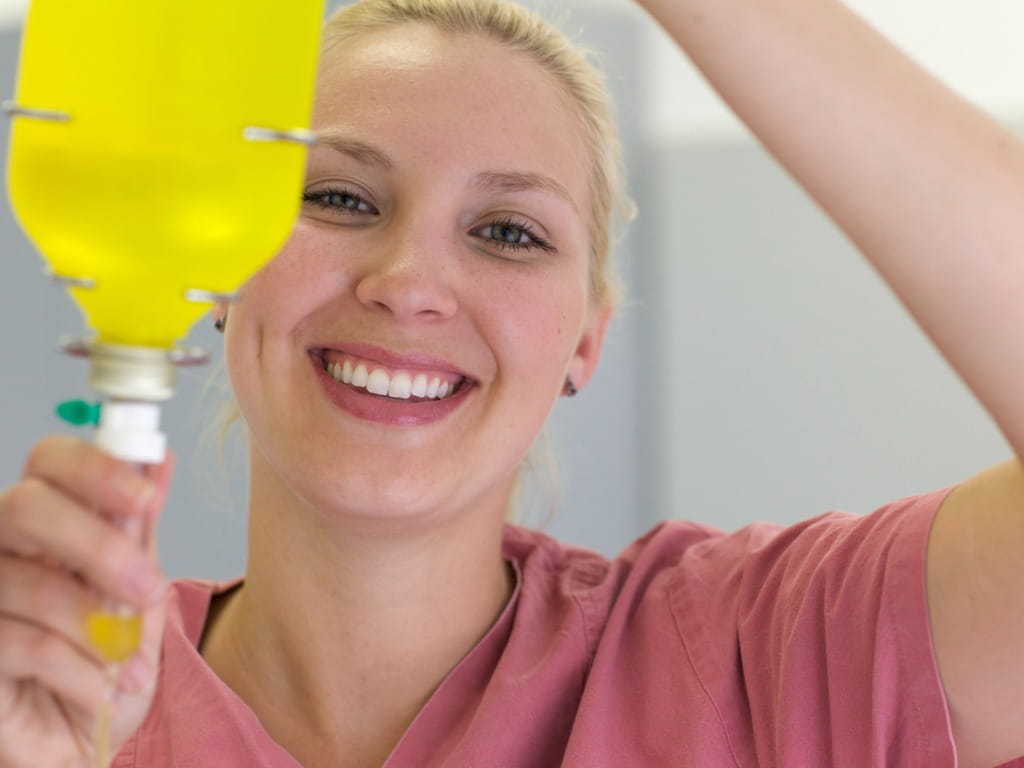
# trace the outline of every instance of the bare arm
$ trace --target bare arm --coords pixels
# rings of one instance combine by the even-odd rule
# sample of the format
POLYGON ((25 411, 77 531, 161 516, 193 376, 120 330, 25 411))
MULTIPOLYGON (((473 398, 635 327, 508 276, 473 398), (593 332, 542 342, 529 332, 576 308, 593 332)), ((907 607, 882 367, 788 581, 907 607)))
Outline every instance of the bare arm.
POLYGON ((949 706, 960 768, 992 767, 1024 754, 1024 686, 1021 657, 1024 634, 1024 600, 1021 595, 1024 530, 1020 520, 1024 506, 1024 473, 1016 460, 989 469, 956 489, 940 510, 929 543, 928 589, 935 650, 949 706))
MULTIPOLYGON (((1020 457, 1024 454, 1024 142, 934 80, 839 3, 832 0, 639 0, 679 42, 727 102, 864 253, 992 415, 1020 457)), ((990 766, 1024 753, 1024 665, 1020 661, 1024 629, 1024 475, 1016 461, 979 476, 952 495, 942 509, 929 545, 929 587, 936 652, 951 711, 961 767, 990 766)))

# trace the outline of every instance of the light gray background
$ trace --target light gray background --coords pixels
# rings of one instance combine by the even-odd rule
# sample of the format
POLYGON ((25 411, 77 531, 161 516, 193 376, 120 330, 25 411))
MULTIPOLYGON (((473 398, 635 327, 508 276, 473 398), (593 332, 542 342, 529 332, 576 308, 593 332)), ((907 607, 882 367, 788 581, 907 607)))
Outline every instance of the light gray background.
MULTIPOLYGON (((563 26, 603 54, 621 114, 633 191, 641 212, 619 249, 631 294, 608 340, 600 372, 576 400, 559 402, 548 430, 562 469, 557 512, 545 528, 556 536, 612 554, 661 518, 687 517, 731 529, 758 518, 790 522, 836 507, 866 512, 891 498, 944 486, 1010 454, 998 432, 875 276, 820 213, 759 148, 742 138, 722 142, 650 141, 635 118, 647 110, 643 51, 650 23, 639 14, 583 1, 563 26)), ((63 429, 51 414, 54 403, 84 394, 85 364, 56 353, 57 336, 81 331, 82 321, 71 302, 41 276, 39 261, 4 206, 0 211, 4 266, 0 295, 0 388, 6 412, 0 450, 0 487, 17 478, 26 450, 38 436, 63 429)), ((216 446, 198 449, 198 435, 216 412, 221 395, 206 386, 219 365, 183 372, 177 398, 165 408, 165 423, 180 464, 160 532, 161 557, 168 574, 227 579, 244 568, 245 489, 242 450, 231 450, 223 467, 216 446)), ((0 32, 0 93, 12 93, 18 32, 0 32)), ((206 323, 190 339, 217 352, 219 339, 206 323)), ((73 203, 54 189, 54 215, 73 203)), ((543 518, 547 503, 540 503, 526 521, 543 518)))

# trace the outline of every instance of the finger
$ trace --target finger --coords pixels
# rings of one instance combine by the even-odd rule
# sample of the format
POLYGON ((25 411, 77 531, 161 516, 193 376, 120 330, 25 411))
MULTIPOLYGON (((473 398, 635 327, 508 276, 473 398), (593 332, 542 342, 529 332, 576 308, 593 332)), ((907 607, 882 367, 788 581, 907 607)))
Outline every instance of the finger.
POLYGON ((176 462, 173 454, 168 453, 162 464, 147 466, 147 477, 156 490, 147 507, 143 512, 147 519, 145 539, 142 543, 145 550, 155 559, 156 553, 156 525, 159 520, 169 492, 170 484, 176 462))
POLYGON ((87 508, 101 510, 107 514, 131 517, 139 516, 150 509, 150 505, 157 490, 153 482, 131 464, 114 458, 94 445, 77 438, 65 436, 52 436, 42 440, 34 446, 26 462, 23 474, 25 478, 36 477, 60 489, 87 508))
POLYGON ((32 681, 6 681, 0 677, 0 765, 4 768, 38 768, 42 766, 76 766, 93 765, 94 761, 90 762, 89 715, 57 699, 49 692, 32 681))
POLYGON ((134 694, 144 693, 152 690, 156 684, 168 603, 172 599, 170 590, 162 601, 146 609, 142 615, 142 633, 139 650, 125 663, 118 678, 118 686, 127 693, 134 694))
POLYGON ((93 718, 98 713, 107 682, 107 673, 103 666, 82 654, 61 636, 4 615, 0 614, 0 679, 36 682, 75 709, 93 718))
POLYGON ((101 593, 140 608, 158 597, 166 585, 151 555, 146 553, 137 542, 109 522, 93 514, 65 495, 37 478, 30 477, 7 490, 0 498, 0 551, 31 558, 43 556, 73 571, 101 593))
POLYGON ((99 601, 93 592, 85 587, 68 572, 52 569, 37 562, 0 554, 0 614, 28 624, 32 624, 61 636, 81 653, 90 657, 97 663, 102 662, 92 648, 85 629, 86 616, 99 607, 99 601))
MULTIPOLYGON (((93 646, 86 630, 87 617, 99 607, 95 594, 83 586, 68 573, 53 570, 38 563, 0 555, 0 614, 60 635, 80 653, 98 664, 105 663, 93 646)), ((151 689, 155 683, 166 612, 166 600, 146 608, 142 615, 142 631, 139 650, 118 676, 118 685, 127 693, 140 693, 151 689)))

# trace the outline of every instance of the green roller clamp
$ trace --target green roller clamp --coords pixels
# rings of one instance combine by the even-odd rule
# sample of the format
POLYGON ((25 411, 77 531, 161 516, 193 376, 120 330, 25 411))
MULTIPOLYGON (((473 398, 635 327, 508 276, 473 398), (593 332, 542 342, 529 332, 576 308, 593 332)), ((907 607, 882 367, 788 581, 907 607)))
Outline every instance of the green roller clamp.
POLYGON ((57 416, 65 422, 76 426, 95 425, 99 424, 102 403, 92 403, 82 400, 69 400, 59 404, 56 409, 57 416))

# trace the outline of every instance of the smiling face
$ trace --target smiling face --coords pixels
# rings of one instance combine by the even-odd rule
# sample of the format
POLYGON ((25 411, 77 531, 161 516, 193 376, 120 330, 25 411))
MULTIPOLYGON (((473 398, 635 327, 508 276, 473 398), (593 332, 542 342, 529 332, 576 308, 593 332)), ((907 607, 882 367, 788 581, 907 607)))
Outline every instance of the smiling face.
POLYGON ((254 491, 279 499, 296 499, 333 515, 435 518, 484 507, 502 515, 516 467, 540 431, 567 374, 583 385, 595 367, 608 312, 593 306, 588 295, 588 162, 573 111, 556 82, 527 56, 478 35, 447 36, 426 25, 408 24, 363 35, 331 49, 322 62, 313 123, 324 140, 310 151, 302 216, 283 251, 248 283, 230 315, 226 354, 233 386, 252 435, 254 491))

